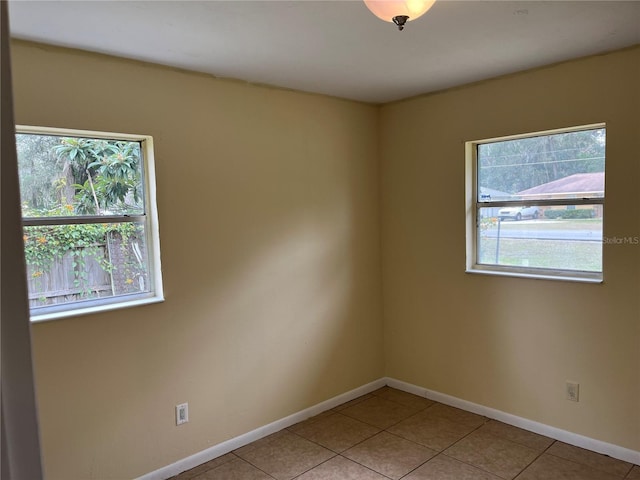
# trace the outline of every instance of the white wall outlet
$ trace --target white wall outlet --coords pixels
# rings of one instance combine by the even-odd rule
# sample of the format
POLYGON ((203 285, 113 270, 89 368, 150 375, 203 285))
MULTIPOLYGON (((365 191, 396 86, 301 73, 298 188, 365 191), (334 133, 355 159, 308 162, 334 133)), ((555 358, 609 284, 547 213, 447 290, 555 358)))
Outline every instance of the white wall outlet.
POLYGON ((578 402, 579 400, 579 383, 570 381, 566 381, 566 398, 571 401, 578 402))
POLYGON ((189 421, 188 410, 188 403, 184 403, 182 404, 176 405, 175 409, 176 413, 176 425, 180 425, 188 422, 189 421))

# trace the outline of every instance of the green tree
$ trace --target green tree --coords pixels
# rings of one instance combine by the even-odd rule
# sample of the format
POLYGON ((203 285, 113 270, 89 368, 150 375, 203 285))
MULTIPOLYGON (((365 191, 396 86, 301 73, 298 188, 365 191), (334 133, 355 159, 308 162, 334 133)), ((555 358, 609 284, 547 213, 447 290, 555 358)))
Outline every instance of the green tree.
POLYGON ((482 187, 513 194, 526 189, 579 173, 603 172, 605 161, 605 129, 589 130, 495 142, 480 145, 478 151, 479 183, 482 187))
POLYGON ((63 172, 63 162, 52 149, 59 143, 59 138, 50 136, 25 134, 17 134, 16 141, 19 170, 19 183, 22 203, 30 206, 35 209, 44 210, 51 210, 64 203, 68 194, 74 195, 74 188, 69 192, 65 192, 65 172, 63 172), (58 172, 55 176, 52 172, 58 172))
POLYGON ((65 166, 71 173, 73 178, 75 209, 79 214, 127 213, 131 210, 141 209, 140 203, 142 191, 140 155, 139 143, 134 142, 112 141, 71 137, 62 139, 53 149, 57 156, 65 162, 65 166))

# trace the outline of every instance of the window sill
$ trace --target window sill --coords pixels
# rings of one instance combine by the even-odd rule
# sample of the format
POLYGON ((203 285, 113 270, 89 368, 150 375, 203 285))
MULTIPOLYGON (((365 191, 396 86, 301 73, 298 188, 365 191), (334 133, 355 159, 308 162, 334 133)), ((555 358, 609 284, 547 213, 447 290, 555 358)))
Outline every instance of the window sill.
POLYGON ((570 272, 537 272, 529 270, 524 271, 512 270, 497 270, 493 268, 476 266, 476 267, 466 269, 466 273, 499 276, 545 280, 565 281, 598 284, 604 283, 601 274, 591 274, 587 273, 581 274, 574 274, 570 272))
POLYGON ((89 304, 80 308, 69 309, 57 311, 51 311, 40 313, 31 314, 30 319, 32 323, 37 323, 73 317, 75 317, 121 309, 129 308, 156 303, 164 302, 164 296, 146 296, 142 298, 138 296, 137 298, 125 301, 119 301, 111 303, 106 303, 96 304, 93 302, 88 302, 89 304))

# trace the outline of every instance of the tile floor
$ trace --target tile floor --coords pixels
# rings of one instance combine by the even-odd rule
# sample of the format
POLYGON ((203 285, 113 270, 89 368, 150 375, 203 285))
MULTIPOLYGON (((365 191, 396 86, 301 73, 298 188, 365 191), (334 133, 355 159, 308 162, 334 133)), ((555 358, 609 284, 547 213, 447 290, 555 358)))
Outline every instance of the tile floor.
POLYGON ((376 391, 292 426, 176 476, 171 480, 399 480, 613 480, 640 480, 640 467, 564 443, 388 387, 376 391))

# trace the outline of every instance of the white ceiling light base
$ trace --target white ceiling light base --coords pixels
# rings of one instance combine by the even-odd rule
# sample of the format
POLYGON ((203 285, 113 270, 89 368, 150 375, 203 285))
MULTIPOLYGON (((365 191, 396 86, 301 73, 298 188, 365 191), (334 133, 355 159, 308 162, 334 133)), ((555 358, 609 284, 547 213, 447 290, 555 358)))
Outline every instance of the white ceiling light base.
POLYGON ((415 20, 424 14, 432 7, 436 0, 364 0, 365 6, 375 15, 382 20, 396 24, 401 32, 407 21, 415 20))

